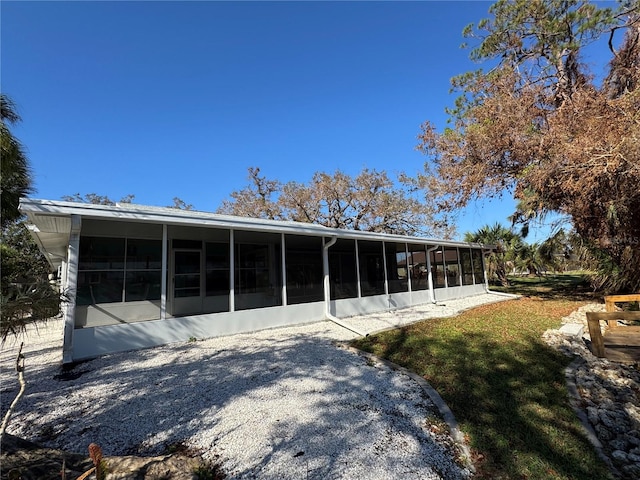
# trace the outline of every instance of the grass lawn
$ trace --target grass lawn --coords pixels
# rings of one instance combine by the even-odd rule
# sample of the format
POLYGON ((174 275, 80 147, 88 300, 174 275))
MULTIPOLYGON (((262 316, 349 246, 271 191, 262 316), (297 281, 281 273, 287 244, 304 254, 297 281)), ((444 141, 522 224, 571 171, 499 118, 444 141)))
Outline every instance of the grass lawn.
POLYGON ((542 342, 541 335, 546 329, 558 327, 562 318, 586 302, 576 299, 576 278, 561 279, 560 286, 567 294, 559 294, 548 278, 545 285, 528 286, 536 296, 479 307, 452 318, 433 319, 356 341, 355 346, 401 365, 423 376, 440 394, 454 413, 473 450, 478 473, 476 479, 578 479, 593 480, 610 478, 607 470, 582 432, 578 420, 569 404, 563 370, 571 361, 542 342))
POLYGON ((510 286, 504 287, 497 285, 491 285, 491 290, 518 294, 526 296, 533 296, 548 299, 560 299, 564 300, 568 299, 590 301, 602 301, 602 295, 593 292, 585 276, 579 272, 569 272, 571 273, 545 275, 541 277, 535 276, 509 276, 510 286))

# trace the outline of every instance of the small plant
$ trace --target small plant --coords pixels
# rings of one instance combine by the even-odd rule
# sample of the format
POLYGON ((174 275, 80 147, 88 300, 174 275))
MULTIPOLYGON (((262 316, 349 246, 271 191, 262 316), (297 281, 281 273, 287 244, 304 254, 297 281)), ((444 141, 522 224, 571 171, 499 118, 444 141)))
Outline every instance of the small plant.
POLYGON ((190 336, 188 340, 188 342, 192 343, 197 341, 197 338, 194 336, 190 336))
POLYGON ((88 448, 90 457, 94 465, 95 466, 82 474, 77 480, 84 480, 88 478, 91 474, 95 473, 96 480, 105 480, 108 469, 107 468, 106 463, 103 458, 103 454, 101 448, 96 443, 91 443, 88 448))

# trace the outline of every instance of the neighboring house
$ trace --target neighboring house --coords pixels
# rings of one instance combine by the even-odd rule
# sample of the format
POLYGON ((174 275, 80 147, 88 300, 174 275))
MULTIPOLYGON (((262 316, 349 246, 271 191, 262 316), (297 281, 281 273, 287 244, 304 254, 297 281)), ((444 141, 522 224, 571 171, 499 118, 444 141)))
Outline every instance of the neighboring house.
POLYGON ((57 269, 62 289, 70 299, 64 306, 64 331, 63 362, 68 363, 109 353, 154 346, 196 337, 203 338, 375 312, 484 293, 486 286, 482 246, 477 244, 327 228, 319 225, 228 216, 192 211, 125 204, 110 206, 23 198, 20 209, 27 217, 30 230, 52 266, 57 269))

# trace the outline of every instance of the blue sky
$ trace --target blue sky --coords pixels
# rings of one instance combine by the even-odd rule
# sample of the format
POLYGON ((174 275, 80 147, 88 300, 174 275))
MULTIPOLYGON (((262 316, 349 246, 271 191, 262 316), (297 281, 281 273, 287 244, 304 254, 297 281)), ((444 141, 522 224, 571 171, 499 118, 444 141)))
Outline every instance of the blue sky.
MULTIPOLYGON (((233 191, 247 185, 247 167, 258 166, 266 177, 307 182, 315 171, 358 173, 364 167, 396 173, 420 171, 425 159, 415 148, 420 124, 427 119, 444 128, 446 119, 444 110, 455 98, 449 93, 450 77, 478 67, 468 59, 468 51, 460 49, 462 28, 487 16, 488 2, 21 2, 1 2, 1 90, 13 99, 23 120, 13 131, 26 147, 35 178, 35 198, 58 199, 65 195, 95 193, 117 199, 133 193, 137 204, 168 206, 176 195, 199 210, 213 211, 233 191)), ((510 198, 471 205, 459 219, 459 234, 499 221, 505 223, 515 204, 510 198)))

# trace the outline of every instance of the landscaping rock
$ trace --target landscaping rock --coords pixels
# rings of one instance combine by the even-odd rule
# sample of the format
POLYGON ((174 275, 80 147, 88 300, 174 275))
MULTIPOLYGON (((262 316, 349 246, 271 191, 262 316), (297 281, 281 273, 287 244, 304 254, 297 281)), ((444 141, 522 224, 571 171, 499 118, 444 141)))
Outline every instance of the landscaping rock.
MULTIPOLYGON (((593 356, 588 347, 589 338, 588 329, 580 336, 564 333, 579 330, 579 328, 564 328, 560 330, 549 330, 542 336, 548 344, 567 355, 576 358, 567 371, 567 381, 574 384, 578 397, 573 400, 574 407, 582 411, 589 424, 585 427, 593 430, 601 444, 601 453, 611 468, 612 472, 617 478, 633 480, 640 478, 640 375, 637 365, 622 364, 593 356)), ((562 319, 563 324, 574 324, 586 326, 586 312, 606 311, 604 304, 588 304, 562 319)), ((601 322, 601 328, 606 330, 606 322, 601 322)))

